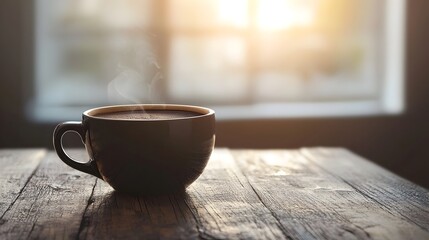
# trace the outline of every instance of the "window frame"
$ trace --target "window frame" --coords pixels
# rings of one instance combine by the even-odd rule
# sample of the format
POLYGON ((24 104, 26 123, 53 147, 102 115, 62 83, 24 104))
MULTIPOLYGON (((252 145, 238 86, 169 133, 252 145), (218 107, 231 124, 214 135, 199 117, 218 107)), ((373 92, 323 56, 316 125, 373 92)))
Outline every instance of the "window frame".
MULTIPOLYGON (((251 104, 243 104, 228 106, 209 106, 216 110, 218 119, 225 120, 278 118, 290 118, 303 117, 307 118, 324 117, 341 117, 370 115, 399 114, 404 110, 404 58, 405 36, 405 23, 406 1, 402 0, 385 1, 386 8, 384 16, 385 30, 382 34, 386 41, 385 50, 382 55, 384 62, 382 78, 383 90, 378 98, 369 100, 318 102, 261 103, 251 104)), ((230 29, 219 29, 197 30, 187 29, 173 30, 169 25, 166 17, 157 18, 157 22, 150 30, 156 32, 160 41, 156 44, 161 66, 169 66, 170 41, 177 32, 200 35, 211 34, 237 34, 245 38, 247 43, 246 72, 248 79, 248 89, 254 88, 256 72, 256 55, 255 46, 257 39, 256 9, 257 5, 256 0, 249 0, 248 8, 250 19, 248 30, 230 29)), ((37 94, 28 102, 26 111, 30 119, 39 122, 55 122, 68 119, 78 119, 81 113, 88 108, 96 107, 96 105, 80 106, 58 106, 50 107, 37 104, 37 94)), ((168 16, 167 0, 154 1, 155 16, 168 16)), ((163 81, 161 94, 166 103, 172 101, 166 92, 167 82, 163 81)), ((40 41, 37 36, 37 29, 38 15, 35 11, 35 42, 40 41)), ((243 102, 252 102, 252 95, 250 90, 243 102)), ((37 42, 34 56, 37 65, 37 42)), ((34 11, 38 10, 38 5, 36 1, 34 11)), ((168 80, 168 70, 164 74, 168 80)), ((36 65, 35 70, 37 76, 38 67, 36 65)), ((37 89, 37 82, 33 85, 37 89)))

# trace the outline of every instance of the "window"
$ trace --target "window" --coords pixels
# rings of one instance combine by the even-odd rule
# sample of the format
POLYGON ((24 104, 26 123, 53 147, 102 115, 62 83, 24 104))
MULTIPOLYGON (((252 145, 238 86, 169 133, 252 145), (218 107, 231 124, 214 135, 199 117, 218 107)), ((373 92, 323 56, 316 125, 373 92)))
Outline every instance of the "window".
POLYGON ((36 59, 35 98, 29 106, 30 113, 36 120, 49 121, 78 118, 83 110, 100 105, 124 103, 173 103, 202 105, 212 107, 216 110, 218 118, 241 118, 338 116, 398 113, 403 109, 403 49, 405 0, 378 1, 364 0, 172 0, 72 0, 65 1, 36 0, 36 34, 35 53, 36 59))

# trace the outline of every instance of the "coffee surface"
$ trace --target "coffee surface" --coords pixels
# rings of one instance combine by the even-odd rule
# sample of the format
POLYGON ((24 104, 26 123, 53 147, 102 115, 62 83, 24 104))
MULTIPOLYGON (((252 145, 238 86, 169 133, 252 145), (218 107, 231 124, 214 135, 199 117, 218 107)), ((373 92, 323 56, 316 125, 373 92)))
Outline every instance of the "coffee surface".
POLYGON ((183 118, 199 116, 203 114, 188 111, 176 110, 136 110, 134 111, 125 111, 106 113, 97 114, 94 116, 99 117, 115 119, 132 120, 144 119, 149 120, 154 119, 172 119, 183 118))

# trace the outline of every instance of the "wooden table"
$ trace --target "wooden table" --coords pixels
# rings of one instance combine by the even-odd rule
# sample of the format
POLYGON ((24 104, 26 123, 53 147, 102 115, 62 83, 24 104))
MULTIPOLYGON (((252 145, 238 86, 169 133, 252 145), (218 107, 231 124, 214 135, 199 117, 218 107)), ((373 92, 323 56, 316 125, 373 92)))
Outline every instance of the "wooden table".
MULTIPOLYGON (((160 196, 133 197, 115 192, 101 180, 70 168, 60 161, 56 154, 50 151, 34 149, 16 150, 0 150, 0 239, 128 239, 341 239, 429 239, 429 195, 428 191, 344 149, 321 148, 296 150, 238 150, 216 149, 203 175, 183 193, 160 196)), ((75 154, 86 154, 81 150, 75 150, 75 154)))

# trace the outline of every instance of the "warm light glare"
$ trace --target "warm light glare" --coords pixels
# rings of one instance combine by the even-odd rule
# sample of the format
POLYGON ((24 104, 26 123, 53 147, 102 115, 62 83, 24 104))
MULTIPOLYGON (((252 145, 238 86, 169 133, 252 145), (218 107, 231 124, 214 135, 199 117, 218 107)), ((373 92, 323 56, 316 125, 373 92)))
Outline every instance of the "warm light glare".
POLYGON ((218 2, 219 10, 218 15, 220 22, 227 23, 236 26, 245 26, 247 23, 247 11, 248 7, 247 4, 248 0, 232 0, 234 1, 226 0, 219 0, 218 2))
POLYGON ((305 26, 311 24, 313 20, 314 16, 314 10, 317 4, 312 0, 265 0, 259 1, 257 18, 258 26, 263 30, 273 30, 286 29, 297 26, 305 26))

